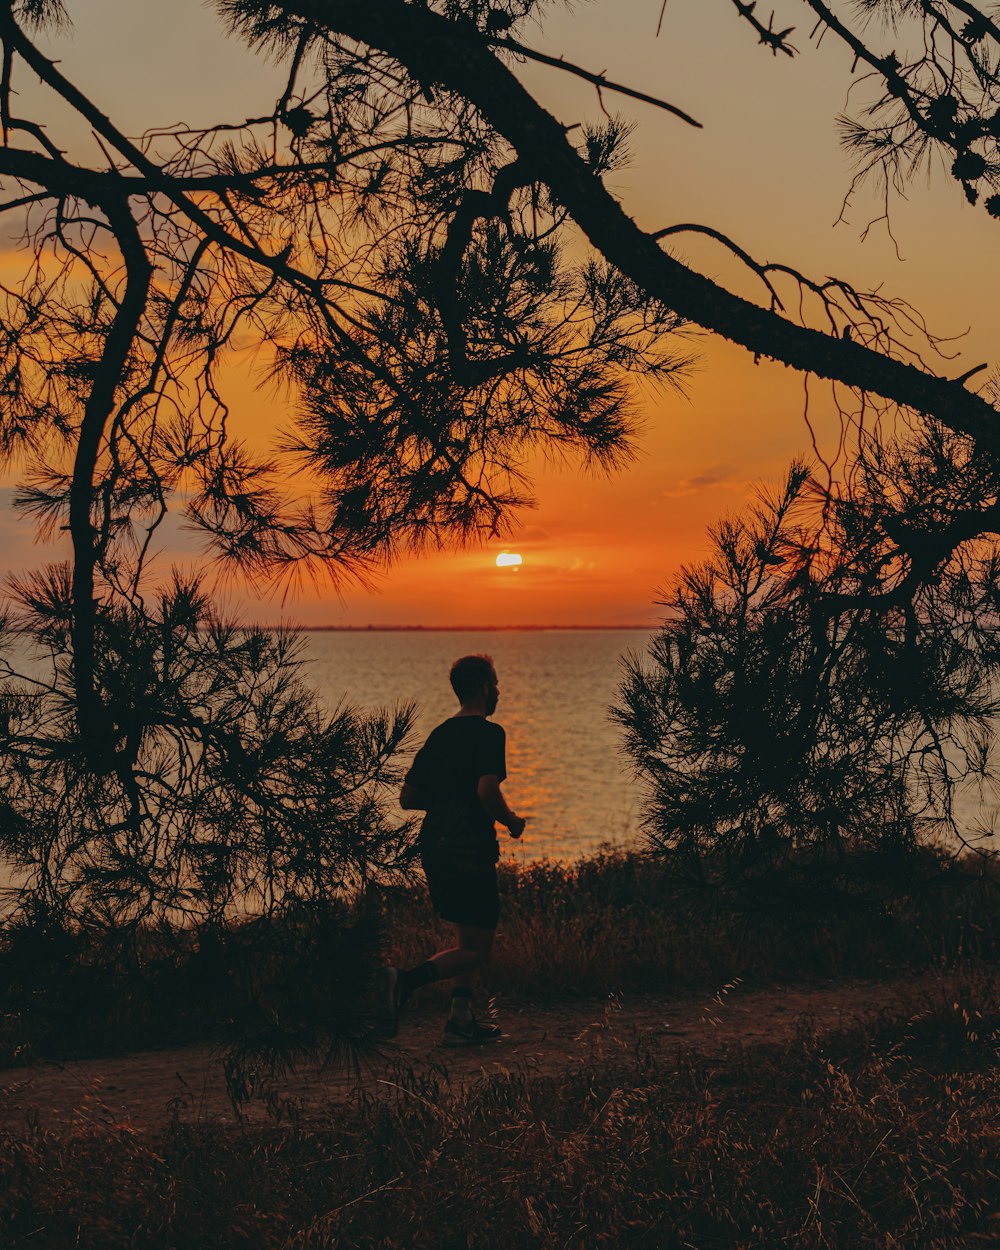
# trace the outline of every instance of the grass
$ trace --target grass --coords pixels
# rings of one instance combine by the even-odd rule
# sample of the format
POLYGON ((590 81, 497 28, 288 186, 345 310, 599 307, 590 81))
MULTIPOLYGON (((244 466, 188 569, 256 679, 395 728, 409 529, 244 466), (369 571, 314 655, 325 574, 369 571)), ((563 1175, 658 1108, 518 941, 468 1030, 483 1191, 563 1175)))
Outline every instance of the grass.
MULTIPOLYGON (((502 917, 488 982, 494 991, 525 1000, 714 987, 736 976, 759 983, 918 970, 968 956, 992 958, 1000 954, 1000 887, 981 861, 968 860, 948 865, 928 854, 908 865, 906 878, 893 877, 885 862, 868 860, 817 873, 759 879, 738 889, 694 880, 676 867, 642 854, 608 851, 570 865, 541 861, 519 866, 501 862, 502 917)), ((401 966, 413 965, 454 940, 449 926, 436 922, 422 890, 396 890, 385 902, 386 949, 401 966)))
POLYGON ((173 1122, 157 1135, 82 1126, 67 1133, 29 1131, 0 1141, 0 1220, 9 1250, 176 1250, 299 1250, 340 1247, 376 1250, 473 1250, 588 1247, 809 1248, 966 1247, 995 1244, 1000 1225, 1000 1164, 995 1066, 1000 1019, 995 975, 967 967, 941 975, 931 999, 833 1036, 815 1037, 805 1022, 793 1042, 705 1057, 681 1051, 666 1059, 643 1054, 576 1067, 554 1081, 501 1072, 456 1093, 439 1073, 398 1072, 395 1085, 305 1123, 229 1131, 207 1124, 173 1122))
MULTIPOLYGON (((790 877, 777 874, 733 887, 693 879, 678 868, 635 852, 608 851, 571 865, 548 862, 500 865, 503 911, 493 962, 484 977, 486 991, 525 1001, 712 988, 738 977, 750 983, 887 974, 1000 955, 1000 888, 977 861, 943 867, 930 855, 908 864, 905 879, 893 863, 866 860, 790 877)), ((7 931, 0 943, 0 1065, 174 1045, 203 1038, 250 1040, 279 1049, 333 1043, 363 1045, 370 1022, 371 971, 383 958, 408 967, 453 942, 451 927, 437 922, 421 886, 373 890, 362 907, 301 905, 276 918, 242 922, 201 931, 156 929, 123 934, 71 933, 41 921, 7 931)), ((448 987, 432 985, 424 996, 444 1002, 448 987)))
MULTIPOLYGON (((8 1250, 334 1250, 503 1250, 599 1247, 868 1249, 973 1247, 1000 1243, 1000 1098, 998 1094, 1000 896, 991 877, 968 863, 944 870, 926 858, 903 884, 879 864, 856 865, 840 880, 811 876, 753 882, 738 891, 699 882, 641 855, 608 852, 575 865, 502 866, 505 914, 486 988, 511 1000, 712 987, 738 976, 755 983, 935 969, 916 997, 835 1035, 818 1036, 805 1019, 792 1042, 703 1055, 689 1050, 599 1054, 550 1080, 514 1070, 453 1088, 443 1068, 418 1073, 401 1066, 392 1080, 303 1119, 258 1081, 254 1096, 274 1114, 266 1126, 249 1116, 239 1129, 175 1117, 157 1131, 88 1124, 48 1131, 32 1123, 0 1137, 0 1246, 8 1250)), ((300 910, 277 922, 246 924, 206 935, 150 934, 112 948, 59 932, 10 934, 0 957, 6 1008, 0 1039, 9 1059, 217 1036, 235 1023, 261 1050, 306 1047, 332 1037, 364 1040, 365 969, 384 954, 413 963, 450 939, 418 888, 383 891, 361 912, 300 910)))

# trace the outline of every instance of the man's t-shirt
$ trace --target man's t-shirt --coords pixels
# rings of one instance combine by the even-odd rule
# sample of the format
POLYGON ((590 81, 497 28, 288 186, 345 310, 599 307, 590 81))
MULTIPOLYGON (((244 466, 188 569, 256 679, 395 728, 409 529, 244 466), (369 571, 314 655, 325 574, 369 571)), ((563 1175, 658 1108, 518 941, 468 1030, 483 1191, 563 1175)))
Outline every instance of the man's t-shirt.
POLYGON ((502 727, 478 716, 456 716, 437 726, 417 753, 405 779, 416 791, 427 811, 421 827, 421 840, 426 845, 495 858, 497 848, 494 823, 478 796, 477 787, 481 776, 496 775, 500 781, 505 780, 505 733, 502 727))

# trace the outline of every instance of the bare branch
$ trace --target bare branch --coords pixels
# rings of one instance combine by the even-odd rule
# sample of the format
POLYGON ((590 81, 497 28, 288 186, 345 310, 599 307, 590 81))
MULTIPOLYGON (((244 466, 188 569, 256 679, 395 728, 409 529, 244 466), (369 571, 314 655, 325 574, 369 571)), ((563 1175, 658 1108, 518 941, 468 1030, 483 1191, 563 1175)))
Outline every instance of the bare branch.
POLYGON ((676 117, 695 128, 702 128, 702 124, 681 109, 659 98, 610 80, 605 75, 588 71, 562 57, 553 57, 530 48, 509 36, 490 36, 486 41, 496 47, 501 47, 520 56, 574 75, 594 85, 599 92, 606 91, 649 104, 676 117))
POLYGON ((745 3, 740 0, 731 0, 740 15, 750 24, 758 35, 759 43, 769 48, 774 56, 780 51, 792 58, 798 52, 788 40, 795 30, 793 26, 780 31, 774 29, 775 16, 773 11, 766 26, 756 16, 757 0, 745 3))

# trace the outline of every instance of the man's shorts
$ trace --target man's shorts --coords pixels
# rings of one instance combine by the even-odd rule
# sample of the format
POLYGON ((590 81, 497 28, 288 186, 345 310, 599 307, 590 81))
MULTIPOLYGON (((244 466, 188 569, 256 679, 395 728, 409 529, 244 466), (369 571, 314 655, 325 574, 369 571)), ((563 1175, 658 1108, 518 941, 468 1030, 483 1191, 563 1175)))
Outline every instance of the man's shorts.
POLYGON ((434 910, 445 921, 493 931, 497 926, 499 915, 499 904, 496 863, 485 858, 425 845, 421 846, 421 860, 434 910))

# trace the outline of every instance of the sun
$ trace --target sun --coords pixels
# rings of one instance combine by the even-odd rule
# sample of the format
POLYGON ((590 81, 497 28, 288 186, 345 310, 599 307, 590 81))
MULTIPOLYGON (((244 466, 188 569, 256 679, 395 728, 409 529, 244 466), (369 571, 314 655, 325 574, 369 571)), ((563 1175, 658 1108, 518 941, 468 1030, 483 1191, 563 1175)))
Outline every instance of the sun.
POLYGON ((518 569, 522 564, 522 558, 520 554, 504 551, 497 555, 495 562, 497 568, 507 568, 518 569))

